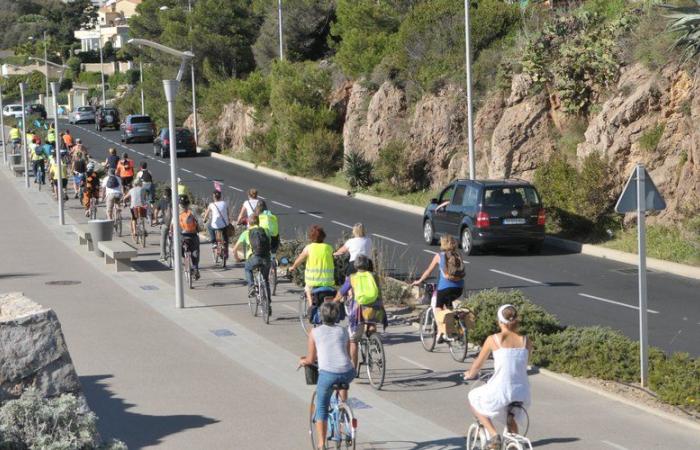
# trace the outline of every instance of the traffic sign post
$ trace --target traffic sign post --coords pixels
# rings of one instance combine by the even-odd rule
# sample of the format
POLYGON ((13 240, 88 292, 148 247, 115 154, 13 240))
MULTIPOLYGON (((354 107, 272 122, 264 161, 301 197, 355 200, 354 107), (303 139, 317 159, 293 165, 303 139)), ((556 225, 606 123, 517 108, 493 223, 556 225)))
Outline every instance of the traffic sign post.
POLYGON ((640 337, 640 362, 641 384, 645 388, 648 383, 648 335, 647 312, 647 288, 646 265, 646 240, 645 215, 647 210, 663 210, 666 206, 665 202, 642 164, 637 164, 629 178, 621 195, 615 207, 617 213, 637 212, 638 244, 638 252, 639 258, 638 271, 639 315, 640 337))

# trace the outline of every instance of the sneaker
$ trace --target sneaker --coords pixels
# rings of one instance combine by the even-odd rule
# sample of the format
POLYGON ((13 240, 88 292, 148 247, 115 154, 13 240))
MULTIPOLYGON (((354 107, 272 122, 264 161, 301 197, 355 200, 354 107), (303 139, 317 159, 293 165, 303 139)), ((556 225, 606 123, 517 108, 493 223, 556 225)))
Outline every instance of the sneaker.
POLYGON ((200 278, 200 273, 198 269, 195 269, 194 278, 195 280, 199 280, 200 278))
POLYGON ((444 334, 440 333, 437 339, 437 344, 441 344, 445 342, 444 334))

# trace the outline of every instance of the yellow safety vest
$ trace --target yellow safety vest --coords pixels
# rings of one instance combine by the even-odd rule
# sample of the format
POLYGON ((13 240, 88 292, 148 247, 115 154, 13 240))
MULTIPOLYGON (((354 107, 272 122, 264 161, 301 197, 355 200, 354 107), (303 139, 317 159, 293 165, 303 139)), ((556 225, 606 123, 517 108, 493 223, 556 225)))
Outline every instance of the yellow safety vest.
POLYGON ((50 143, 55 143, 56 139, 56 136, 54 131, 49 131, 47 135, 47 142, 50 143))
POLYGON ((44 155, 43 151, 38 151, 40 150, 39 146, 35 145, 34 146, 30 151, 30 153, 32 161, 38 161, 44 159, 44 155))
POLYGON ((178 184, 177 187, 178 196, 187 196, 189 193, 188 187, 182 184, 178 184))
POLYGON ((375 278, 371 272, 364 271, 355 273, 350 276, 350 281, 355 301, 362 306, 369 306, 375 303, 379 296, 379 290, 375 278))
POLYGON ((21 137, 20 130, 17 128, 12 128, 10 131, 10 139, 13 140, 19 140, 21 137))
POLYGON ((308 257, 306 262, 305 275, 305 285, 313 287, 319 287, 326 286, 331 287, 335 285, 334 274, 333 248, 329 244, 323 243, 313 243, 308 245, 308 257))
POLYGON ((259 216, 259 223, 262 228, 265 229, 270 237, 275 237, 279 235, 278 222, 278 218, 274 215, 268 211, 266 211, 259 216))

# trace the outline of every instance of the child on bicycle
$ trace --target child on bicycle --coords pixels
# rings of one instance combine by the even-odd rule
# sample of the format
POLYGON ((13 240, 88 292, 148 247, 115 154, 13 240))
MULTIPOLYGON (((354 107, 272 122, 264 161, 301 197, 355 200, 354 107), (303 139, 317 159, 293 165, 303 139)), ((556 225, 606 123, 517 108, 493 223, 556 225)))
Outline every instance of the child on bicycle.
POLYGON ((487 337, 479 355, 469 370, 464 373, 465 380, 477 378, 480 369, 489 356, 493 353, 494 367, 494 373, 486 384, 470 391, 468 395, 471 410, 480 423, 485 427, 490 437, 486 450, 501 449, 501 438, 494 425, 494 421, 507 424, 509 432, 517 433, 517 417, 506 417, 509 403, 522 402, 525 409, 530 403, 530 388, 527 376, 527 368, 532 347, 527 337, 518 333, 518 327, 519 321, 517 309, 512 304, 501 305, 497 313, 497 318, 500 332, 487 337))

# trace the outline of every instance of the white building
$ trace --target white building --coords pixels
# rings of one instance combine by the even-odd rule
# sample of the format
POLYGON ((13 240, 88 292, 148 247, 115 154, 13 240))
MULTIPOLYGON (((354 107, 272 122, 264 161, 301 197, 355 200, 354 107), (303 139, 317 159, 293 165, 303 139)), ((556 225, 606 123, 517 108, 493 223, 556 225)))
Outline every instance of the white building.
POLYGON ((81 41, 81 50, 85 51, 98 50, 100 45, 104 46, 107 42, 111 42, 114 48, 122 48, 126 43, 128 39, 128 19, 136 14, 136 8, 144 0, 108 0, 98 9, 97 28, 86 30, 80 30, 74 31, 74 37, 81 41))

